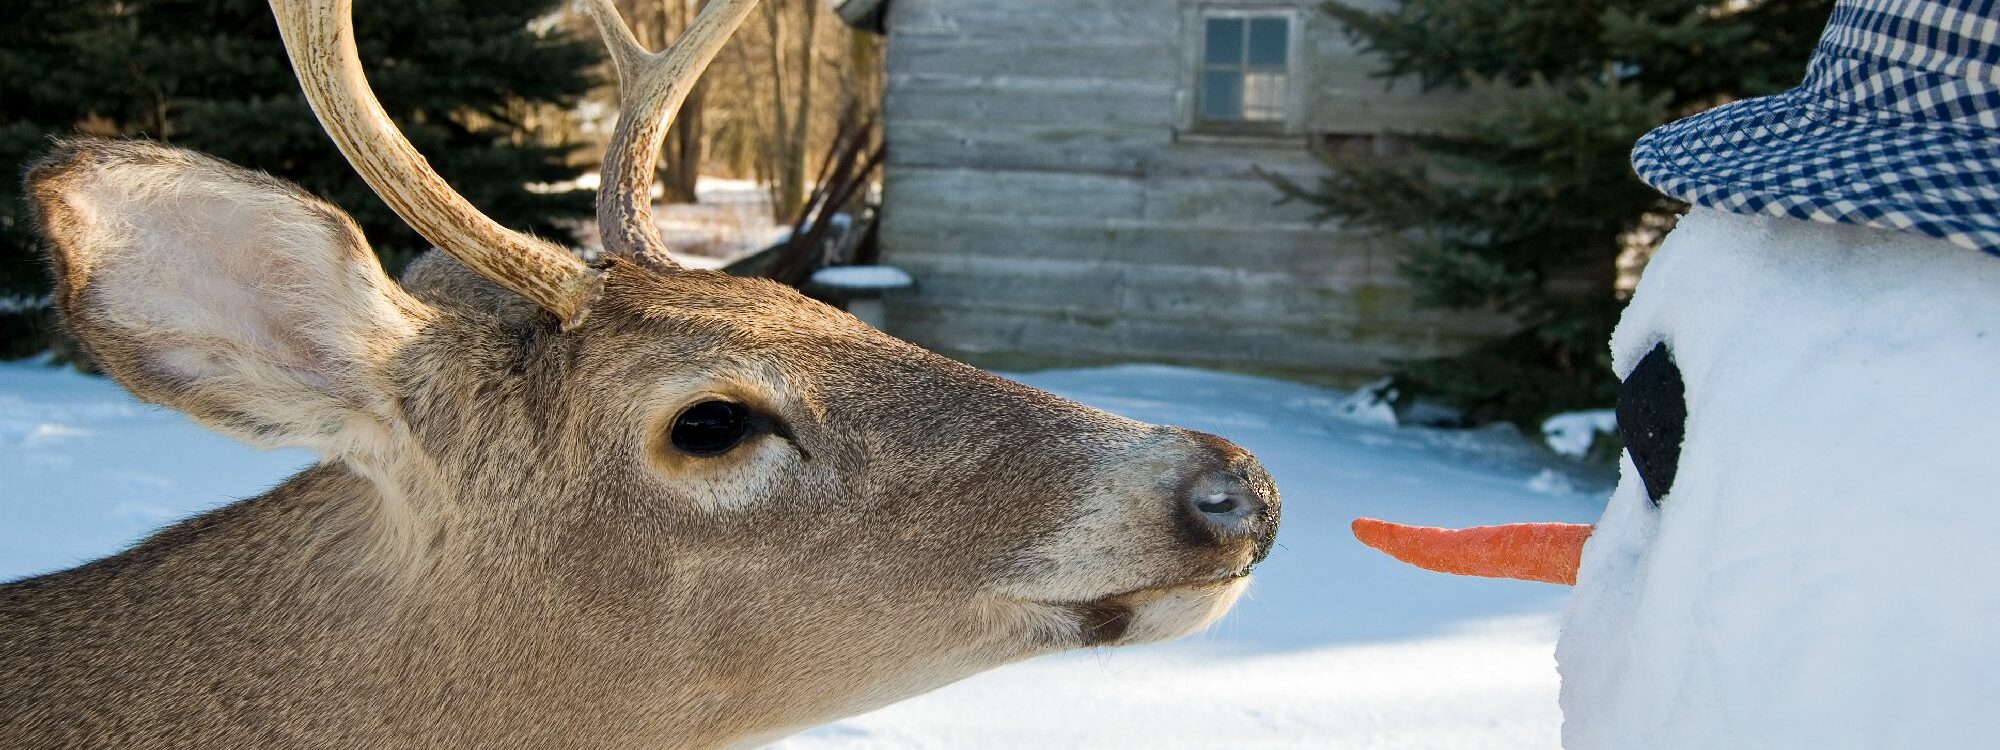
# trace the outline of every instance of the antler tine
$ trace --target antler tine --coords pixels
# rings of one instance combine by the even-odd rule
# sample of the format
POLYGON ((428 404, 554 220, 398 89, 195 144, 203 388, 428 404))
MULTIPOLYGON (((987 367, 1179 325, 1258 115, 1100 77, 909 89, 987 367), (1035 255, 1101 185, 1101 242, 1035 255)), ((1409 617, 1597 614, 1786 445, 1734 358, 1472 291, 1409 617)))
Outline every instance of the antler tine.
POLYGON ((368 85, 356 49, 351 16, 352 0, 270 0, 287 53, 317 118, 352 165, 377 194, 419 234, 477 272, 559 316, 569 326, 581 320, 594 283, 592 273, 572 254, 550 243, 507 229, 482 213, 449 186, 393 124, 368 85))
POLYGON ((663 140, 675 116, 702 73, 754 7, 758 0, 711 0, 679 40, 662 53, 647 52, 631 33, 611 0, 587 0, 616 67, 620 88, 620 112, 615 133, 605 154, 597 203, 597 215, 606 250, 662 268, 676 268, 660 236, 651 213, 651 190, 663 140))

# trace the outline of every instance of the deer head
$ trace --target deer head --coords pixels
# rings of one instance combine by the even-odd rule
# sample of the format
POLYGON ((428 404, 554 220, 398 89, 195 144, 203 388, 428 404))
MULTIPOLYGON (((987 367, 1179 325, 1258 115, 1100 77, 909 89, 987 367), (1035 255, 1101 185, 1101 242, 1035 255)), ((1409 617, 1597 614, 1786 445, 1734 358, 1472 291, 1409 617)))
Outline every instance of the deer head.
MULTIPOLYGON (((256 725, 284 711, 230 716, 247 738, 301 736, 315 723, 364 733, 340 713, 366 712, 373 739, 400 745, 736 745, 874 707, 997 665, 1058 650, 1169 639, 1206 627, 1229 607, 1276 535, 1280 500, 1270 478, 1248 453, 1215 436, 1126 420, 936 357, 774 283, 676 267, 648 215, 649 178, 670 113, 755 0, 714 0, 682 41, 660 55, 640 49, 606 0, 591 2, 620 74, 625 108, 606 165, 598 207, 609 258, 592 266, 549 244, 502 228, 455 194, 394 128, 366 86, 354 47, 347 0, 272 0, 293 64, 322 123, 367 182, 410 224, 450 257, 425 258, 400 285, 386 278, 356 227, 337 209, 277 180, 185 151, 137 142, 69 141, 29 173, 30 190, 53 255, 60 307, 73 333, 103 367, 133 392, 260 445, 312 447, 326 461, 270 494, 128 552, 180 556, 175 593, 224 590, 187 608, 238 624, 238 642, 214 644, 216 657, 150 671, 143 656, 115 661, 124 674, 151 674, 158 701, 180 680, 318 707, 280 731, 256 725)), ((71 591, 152 574, 113 559, 61 577, 71 591)), ((129 738, 232 704, 216 698, 165 716, 129 738)), ((149 628, 173 630, 173 616, 152 611, 149 628)), ((38 614, 13 620, 33 633, 38 614)))

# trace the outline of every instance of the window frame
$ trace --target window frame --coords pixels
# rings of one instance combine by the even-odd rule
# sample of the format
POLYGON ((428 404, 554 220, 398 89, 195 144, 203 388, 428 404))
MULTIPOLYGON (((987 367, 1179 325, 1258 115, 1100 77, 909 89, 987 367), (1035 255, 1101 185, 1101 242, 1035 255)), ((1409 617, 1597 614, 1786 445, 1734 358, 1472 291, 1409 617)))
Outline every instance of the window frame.
POLYGON ((1181 127, 1183 132, 1202 135, 1241 136, 1286 136, 1300 133, 1303 125, 1304 59, 1301 49, 1305 39, 1306 15, 1299 6, 1266 0, 1201 0, 1183 5, 1183 86, 1181 127), (1206 88, 1208 20, 1218 18, 1241 18, 1247 20, 1280 16, 1286 21, 1288 34, 1285 65, 1285 90, 1282 95, 1283 117, 1271 120, 1214 120, 1203 116, 1203 97, 1206 88))

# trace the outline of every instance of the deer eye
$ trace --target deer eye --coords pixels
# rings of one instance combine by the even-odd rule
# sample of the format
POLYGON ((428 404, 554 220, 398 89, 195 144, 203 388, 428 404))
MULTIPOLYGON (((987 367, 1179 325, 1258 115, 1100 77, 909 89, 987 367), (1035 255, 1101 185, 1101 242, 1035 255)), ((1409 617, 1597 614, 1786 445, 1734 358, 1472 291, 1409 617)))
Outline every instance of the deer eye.
POLYGON ((1641 360, 1622 384, 1616 410, 1618 426, 1622 439, 1652 502, 1657 508, 1674 483, 1684 437, 1687 412, 1682 374, 1665 345, 1659 344, 1641 360))
POLYGON ((686 454, 701 457, 710 457, 723 454, 740 444, 749 432, 751 414, 747 408, 739 404, 725 401, 705 401, 689 407, 676 418, 671 429, 670 438, 675 448, 686 454))

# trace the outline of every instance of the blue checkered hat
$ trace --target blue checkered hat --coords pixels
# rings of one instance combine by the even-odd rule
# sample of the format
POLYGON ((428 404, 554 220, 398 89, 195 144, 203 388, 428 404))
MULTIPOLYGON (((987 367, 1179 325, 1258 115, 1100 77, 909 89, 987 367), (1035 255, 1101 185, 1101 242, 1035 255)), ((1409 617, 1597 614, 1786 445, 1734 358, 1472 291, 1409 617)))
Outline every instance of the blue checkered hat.
POLYGON ((1632 161, 1639 176, 1662 192, 1691 203, 1738 213, 1776 215, 1821 222, 1858 224, 1917 232, 2000 256, 2000 0, 1839 0, 1813 57, 1804 83, 1788 92, 1729 104, 1656 129, 1637 141, 1632 161))

